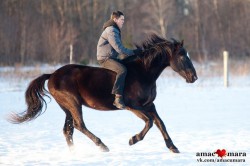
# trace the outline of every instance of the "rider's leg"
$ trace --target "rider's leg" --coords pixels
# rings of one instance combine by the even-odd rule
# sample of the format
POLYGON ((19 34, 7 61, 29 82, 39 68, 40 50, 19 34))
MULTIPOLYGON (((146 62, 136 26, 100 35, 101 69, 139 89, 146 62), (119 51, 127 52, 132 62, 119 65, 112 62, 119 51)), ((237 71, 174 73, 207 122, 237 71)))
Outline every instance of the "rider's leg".
POLYGON ((116 95, 115 100, 113 104, 118 108, 120 109, 124 109, 125 107, 125 105, 123 101, 123 93, 125 80, 127 72, 127 70, 125 66, 117 61, 113 59, 108 59, 102 63, 100 63, 101 66, 105 68, 113 71, 116 72, 116 79, 114 83, 113 89, 112 90, 112 94, 114 94, 116 95))

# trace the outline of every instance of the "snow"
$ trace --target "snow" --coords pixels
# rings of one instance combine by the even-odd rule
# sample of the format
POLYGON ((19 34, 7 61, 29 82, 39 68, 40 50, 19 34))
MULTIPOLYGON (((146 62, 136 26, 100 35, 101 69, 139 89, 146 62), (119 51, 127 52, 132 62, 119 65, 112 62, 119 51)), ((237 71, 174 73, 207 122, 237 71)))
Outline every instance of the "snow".
MULTIPOLYGON (((26 108, 24 96, 25 90, 31 78, 22 80, 5 79, 1 78, 0 89, 0 165, 22 166, 45 165, 69 165, 73 166, 82 165, 144 165, 181 165, 250 165, 250 123, 249 119, 250 115, 250 107, 249 103, 250 95, 250 77, 233 77, 230 88, 223 88, 223 78, 217 77, 212 77, 200 78, 195 84, 187 84, 183 79, 176 75, 167 76, 163 74, 157 82, 157 96, 155 104, 159 114, 166 126, 169 134, 181 153, 179 154, 172 154, 166 147, 162 135, 155 125, 150 130, 142 141, 132 146, 128 146, 129 139, 142 130, 145 123, 130 112, 125 110, 110 112, 102 112, 83 107, 83 115, 87 128, 101 139, 109 147, 110 152, 106 153, 101 151, 95 144, 79 131, 75 130, 74 135, 75 149, 71 152, 68 148, 62 130, 64 123, 65 115, 54 100, 49 103, 46 112, 32 122, 19 125, 12 124, 6 121, 7 115, 12 112, 21 112, 26 108), (243 163, 224 162, 219 163, 200 163, 196 160, 200 158, 205 159, 207 157, 197 157, 195 153, 202 152, 213 152, 219 149, 225 149, 229 152, 245 152, 248 156, 242 157, 247 161, 243 163)), ((208 159, 219 159, 216 155, 208 159)), ((224 159, 231 158, 227 155, 224 159)))

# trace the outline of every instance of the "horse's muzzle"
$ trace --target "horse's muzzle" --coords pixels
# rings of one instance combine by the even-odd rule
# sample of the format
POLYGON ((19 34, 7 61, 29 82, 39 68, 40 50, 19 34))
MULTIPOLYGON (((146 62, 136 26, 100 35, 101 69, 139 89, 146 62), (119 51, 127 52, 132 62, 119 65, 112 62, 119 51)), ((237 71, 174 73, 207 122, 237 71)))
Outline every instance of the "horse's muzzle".
POLYGON ((192 77, 186 78, 186 82, 189 83, 194 83, 198 78, 198 77, 194 75, 190 76, 192 77))
POLYGON ((193 82, 192 83, 196 81, 198 78, 197 76, 192 76, 192 80, 193 82))

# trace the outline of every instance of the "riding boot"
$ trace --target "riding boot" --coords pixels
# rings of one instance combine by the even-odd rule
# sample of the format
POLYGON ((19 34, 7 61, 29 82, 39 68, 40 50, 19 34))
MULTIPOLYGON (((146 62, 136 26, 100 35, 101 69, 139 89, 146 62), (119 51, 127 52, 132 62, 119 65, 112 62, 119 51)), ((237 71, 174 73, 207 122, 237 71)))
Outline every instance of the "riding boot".
POLYGON ((116 95, 115 98, 115 100, 113 104, 115 106, 119 109, 125 109, 125 105, 123 101, 123 96, 119 95, 116 95))

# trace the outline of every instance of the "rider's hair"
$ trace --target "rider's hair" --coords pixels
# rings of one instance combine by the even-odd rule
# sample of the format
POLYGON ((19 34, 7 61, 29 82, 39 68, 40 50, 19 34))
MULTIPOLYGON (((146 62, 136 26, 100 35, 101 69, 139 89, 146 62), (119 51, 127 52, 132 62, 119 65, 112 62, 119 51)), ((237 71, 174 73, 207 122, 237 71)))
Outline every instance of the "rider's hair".
POLYGON ((111 17, 112 21, 114 18, 118 19, 121 15, 125 16, 124 15, 121 11, 115 11, 113 12, 112 12, 111 17))

